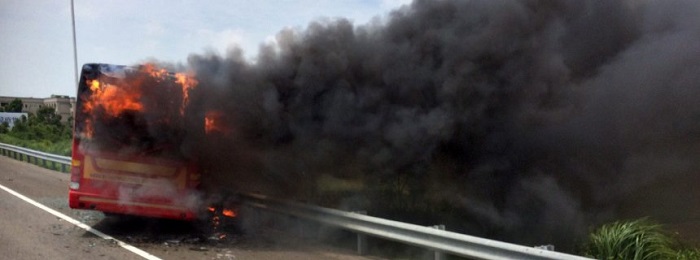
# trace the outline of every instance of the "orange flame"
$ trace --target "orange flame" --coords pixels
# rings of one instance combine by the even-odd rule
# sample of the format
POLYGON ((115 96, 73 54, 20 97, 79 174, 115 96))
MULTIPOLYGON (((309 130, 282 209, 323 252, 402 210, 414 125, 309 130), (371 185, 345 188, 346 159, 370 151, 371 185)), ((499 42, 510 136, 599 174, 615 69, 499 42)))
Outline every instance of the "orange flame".
POLYGON ((233 218, 237 216, 237 215, 233 210, 229 209, 223 209, 222 214, 227 217, 233 218))
POLYGON ((87 82, 90 86, 91 91, 93 92, 85 103, 83 108, 89 113, 99 106, 102 107, 109 116, 116 117, 124 111, 127 110, 141 111, 143 107, 139 100, 141 96, 138 92, 129 91, 126 89, 110 85, 111 84, 102 84, 96 80, 91 80, 87 82))
POLYGON ((154 64, 148 63, 149 64, 145 64, 142 68, 142 72, 143 71, 147 73, 152 77, 156 79, 163 80, 168 74, 168 73, 165 69, 161 69, 157 68, 154 64))
POLYGON ((205 133, 208 134, 215 132, 218 132, 226 134, 229 132, 228 128, 222 123, 222 119, 224 115, 222 112, 218 111, 208 111, 205 115, 205 133))
POLYGON ((176 79, 176 83, 178 83, 182 88, 182 92, 183 98, 181 107, 180 111, 181 115, 184 115, 185 108, 189 102, 189 93, 190 89, 194 88, 198 83, 198 81, 192 77, 181 73, 176 73, 178 74, 175 74, 176 79))
POLYGON ((94 128, 90 119, 86 119, 85 122, 85 126, 86 126, 84 130, 86 138, 93 138, 94 134, 94 128))
MULTIPOLYGON (((93 124, 101 119, 95 117, 94 113, 98 108, 104 111, 104 116, 117 117, 126 111, 131 111, 142 112, 146 109, 142 101, 143 95, 149 95, 158 92, 144 91, 148 88, 153 86, 145 85, 145 82, 162 82, 168 79, 174 80, 175 87, 181 89, 182 101, 180 105, 180 116, 183 116, 186 108, 189 102, 189 94, 190 90, 196 87, 198 82, 191 74, 179 73, 173 74, 152 64, 146 64, 139 68, 139 76, 123 82, 113 82, 107 83, 98 79, 85 81, 91 94, 85 96, 83 100, 83 112, 92 116, 85 119, 85 135, 89 138, 93 137, 95 128, 93 124)), ((166 123, 171 122, 168 118, 164 118, 166 123)))

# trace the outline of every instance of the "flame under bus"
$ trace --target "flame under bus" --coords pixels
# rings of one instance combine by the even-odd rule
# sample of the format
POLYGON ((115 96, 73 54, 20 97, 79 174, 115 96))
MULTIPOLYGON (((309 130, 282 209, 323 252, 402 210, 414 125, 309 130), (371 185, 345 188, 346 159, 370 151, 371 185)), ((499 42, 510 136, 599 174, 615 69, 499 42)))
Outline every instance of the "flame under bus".
POLYGON ((184 119, 187 102, 188 92, 197 82, 181 74, 173 74, 151 66, 130 67, 101 64, 87 64, 82 67, 75 114, 69 205, 76 209, 90 209, 110 213, 190 220, 195 219, 199 210, 198 191, 201 176, 195 163, 187 159, 180 148, 185 136, 205 126, 189 127, 184 119))

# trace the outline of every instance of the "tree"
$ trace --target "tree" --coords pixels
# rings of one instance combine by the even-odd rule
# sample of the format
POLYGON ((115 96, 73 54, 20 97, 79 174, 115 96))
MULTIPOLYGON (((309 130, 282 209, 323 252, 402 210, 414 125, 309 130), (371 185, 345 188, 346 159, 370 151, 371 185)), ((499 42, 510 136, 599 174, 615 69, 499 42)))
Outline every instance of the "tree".
POLYGON ((1 123, 0 124, 0 134, 5 134, 9 132, 9 123, 7 122, 3 122, 1 123))
POLYGON ((55 109, 54 109, 50 107, 42 107, 37 111, 36 116, 39 122, 51 125, 57 125, 57 126, 61 125, 61 116, 55 113, 55 109))
POLYGON ((22 112, 23 104, 22 100, 17 98, 5 106, 4 110, 7 112, 22 112))

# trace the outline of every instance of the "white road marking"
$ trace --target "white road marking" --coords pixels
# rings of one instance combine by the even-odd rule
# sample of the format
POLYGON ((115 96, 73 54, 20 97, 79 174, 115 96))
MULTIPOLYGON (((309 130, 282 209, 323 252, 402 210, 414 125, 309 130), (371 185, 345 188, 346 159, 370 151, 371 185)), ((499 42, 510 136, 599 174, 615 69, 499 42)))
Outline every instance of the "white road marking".
POLYGON ((17 197, 37 207, 54 215, 79 227, 102 238, 102 239, 115 241, 118 245, 125 249, 130 251, 146 259, 153 260, 160 260, 160 258, 138 248, 105 234, 100 231, 93 228, 88 225, 83 223, 68 216, 48 207, 33 200, 19 193, 0 184, 0 188, 17 197))

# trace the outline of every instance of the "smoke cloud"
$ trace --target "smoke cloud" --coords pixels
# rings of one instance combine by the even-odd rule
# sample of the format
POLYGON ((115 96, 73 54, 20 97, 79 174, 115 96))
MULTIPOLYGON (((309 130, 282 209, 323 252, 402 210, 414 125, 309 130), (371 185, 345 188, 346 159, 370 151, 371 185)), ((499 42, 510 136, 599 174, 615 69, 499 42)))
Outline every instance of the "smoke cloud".
MULTIPOLYGON (((508 0, 486 1, 418 0, 368 24, 356 25, 343 18, 312 21, 306 29, 279 31, 275 43, 262 45, 255 60, 246 60, 241 50, 234 49, 224 56, 211 53, 191 55, 187 66, 195 72, 200 84, 190 92, 189 114, 194 125, 210 111, 217 111, 227 131, 192 137, 181 147, 185 154, 198 158, 206 171, 206 189, 223 192, 256 191, 282 197, 310 200, 336 207, 364 209, 373 214, 424 224, 447 224, 448 229, 526 244, 555 243, 558 248, 569 249, 582 239, 592 225, 615 218, 642 215, 661 216, 661 211, 635 201, 646 191, 667 194, 658 183, 682 183, 698 181, 700 142, 700 59, 700 1, 648 1, 508 0)), ((672 222, 685 208, 679 207, 665 219, 672 222)))

